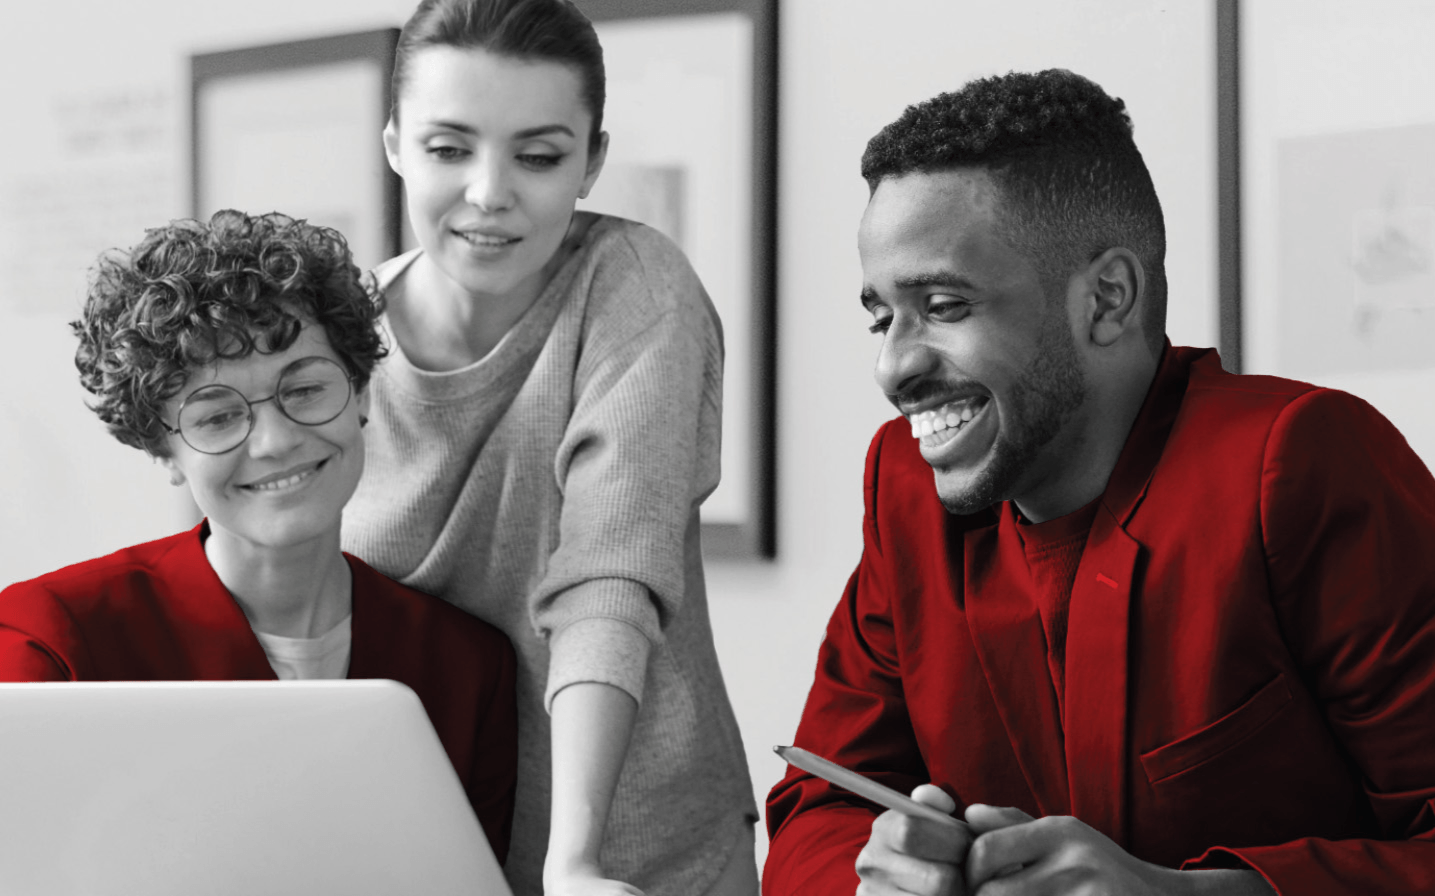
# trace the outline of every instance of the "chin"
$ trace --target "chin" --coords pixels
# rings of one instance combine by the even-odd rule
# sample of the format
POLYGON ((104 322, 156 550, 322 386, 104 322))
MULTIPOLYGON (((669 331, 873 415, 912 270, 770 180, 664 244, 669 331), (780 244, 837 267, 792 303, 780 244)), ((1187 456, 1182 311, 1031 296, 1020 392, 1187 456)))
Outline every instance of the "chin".
POLYGON ((1002 490, 992 463, 988 463, 975 470, 958 472, 933 467, 935 488, 939 499, 948 512, 955 515, 970 515, 982 511, 1003 500, 1002 490))

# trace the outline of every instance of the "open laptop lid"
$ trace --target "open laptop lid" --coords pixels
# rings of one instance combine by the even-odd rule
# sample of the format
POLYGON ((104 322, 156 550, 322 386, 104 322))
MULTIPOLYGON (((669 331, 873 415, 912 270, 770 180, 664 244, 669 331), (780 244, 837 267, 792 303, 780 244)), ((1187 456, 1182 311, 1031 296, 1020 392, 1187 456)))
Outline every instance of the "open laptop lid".
POLYGON ((410 688, 392 681, 306 681, 302 682, 191 682, 0 684, 0 892, 12 896, 209 896, 453 894, 512 894, 422 705, 410 688))

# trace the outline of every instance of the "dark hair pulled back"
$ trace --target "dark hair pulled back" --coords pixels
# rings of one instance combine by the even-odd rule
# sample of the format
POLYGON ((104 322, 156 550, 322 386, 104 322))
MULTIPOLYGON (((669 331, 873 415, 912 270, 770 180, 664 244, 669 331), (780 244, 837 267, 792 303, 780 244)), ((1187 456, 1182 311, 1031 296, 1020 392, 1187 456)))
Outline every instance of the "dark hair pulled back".
POLYGON ((392 79, 391 117, 396 123, 412 57, 427 47, 442 46, 480 50, 521 60, 553 62, 569 66, 577 72, 582 83, 582 99, 592 118, 588 153, 597 153, 601 143, 602 121, 606 92, 603 53, 591 21, 569 0, 422 0, 403 28, 398 41, 392 79))

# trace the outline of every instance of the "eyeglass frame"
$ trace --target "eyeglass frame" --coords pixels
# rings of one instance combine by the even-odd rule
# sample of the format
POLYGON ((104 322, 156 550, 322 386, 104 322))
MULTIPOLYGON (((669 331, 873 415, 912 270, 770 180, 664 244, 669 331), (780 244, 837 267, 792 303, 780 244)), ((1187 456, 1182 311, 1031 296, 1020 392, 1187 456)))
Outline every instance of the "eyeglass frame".
POLYGON ((214 388, 228 389, 247 405, 248 426, 243 436, 231 447, 218 451, 208 451, 195 446, 183 433, 182 428, 169 426, 162 418, 157 421, 167 433, 178 436, 194 451, 211 456, 218 456, 232 452, 242 446, 252 434, 257 418, 254 406, 273 400, 276 408, 285 419, 302 426, 321 426, 333 422, 346 410, 354 395, 354 382, 358 377, 347 372, 343 363, 321 355, 312 355, 294 360, 283 368, 275 382, 275 392, 268 396, 252 401, 236 388, 220 383, 214 383, 199 387, 184 398, 176 412, 177 422, 191 398, 205 389, 214 388), (295 419, 284 407, 282 402, 278 400, 280 383, 295 366, 311 361, 322 361, 333 365, 343 372, 347 388, 345 402, 334 415, 322 421, 310 423, 295 419))

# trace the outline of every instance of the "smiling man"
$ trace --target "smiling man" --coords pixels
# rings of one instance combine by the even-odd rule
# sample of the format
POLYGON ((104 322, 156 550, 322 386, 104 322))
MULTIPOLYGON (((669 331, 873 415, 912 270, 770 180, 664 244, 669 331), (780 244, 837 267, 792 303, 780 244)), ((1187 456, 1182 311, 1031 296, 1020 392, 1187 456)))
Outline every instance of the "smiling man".
POLYGON ((1283 379, 1225 374, 1214 351, 1172 347, 1165 339, 1164 220, 1122 102, 1068 71, 985 78, 911 108, 870 142, 862 166, 872 194, 859 231, 864 303, 882 340, 875 378, 903 416, 880 429, 867 458, 863 556, 828 627, 795 743, 968 821, 965 833, 876 806, 795 769, 769 795, 765 893, 1065 894, 1415 894, 1435 891, 1435 480, 1397 431, 1367 404, 1345 394, 1283 379))

